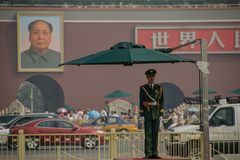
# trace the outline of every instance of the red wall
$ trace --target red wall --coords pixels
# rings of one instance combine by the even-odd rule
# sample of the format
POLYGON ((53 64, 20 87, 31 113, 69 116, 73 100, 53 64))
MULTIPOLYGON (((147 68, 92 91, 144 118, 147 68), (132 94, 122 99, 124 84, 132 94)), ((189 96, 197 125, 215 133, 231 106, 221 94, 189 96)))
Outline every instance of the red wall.
MULTIPOLYGON (((192 96, 190 93, 198 87, 198 71, 195 65, 186 63, 176 64, 137 65, 131 66, 83 66, 79 67, 75 66, 65 66, 63 73, 17 73, 17 33, 16 22, 0 22, 0 70, 0 109, 6 107, 16 98, 16 94, 18 90, 18 86, 26 79, 34 75, 39 74, 48 75, 56 80, 63 88, 65 96, 65 103, 82 108, 92 107, 93 108, 99 108, 103 106, 105 100, 104 96, 113 90, 120 89, 128 92, 134 96, 127 99, 138 103, 138 94, 139 86, 146 82, 144 74, 145 70, 152 67, 157 69, 158 73, 156 78, 156 82, 168 82, 176 84, 183 91, 186 96, 192 96)), ((86 55, 102 50, 107 49, 112 45, 120 41, 130 41, 134 42, 134 30, 136 25, 142 25, 142 23, 84 23, 64 22, 64 46, 65 50, 64 61, 68 61, 86 55)), ((209 55, 209 60, 210 64, 209 87, 215 88, 222 96, 229 96, 228 91, 239 87, 240 77, 239 73, 240 63, 240 54, 231 55, 225 54, 223 55, 209 55)), ((200 59, 200 55, 183 55, 187 58, 200 59)), ((157 22, 153 25, 160 25, 157 22)))

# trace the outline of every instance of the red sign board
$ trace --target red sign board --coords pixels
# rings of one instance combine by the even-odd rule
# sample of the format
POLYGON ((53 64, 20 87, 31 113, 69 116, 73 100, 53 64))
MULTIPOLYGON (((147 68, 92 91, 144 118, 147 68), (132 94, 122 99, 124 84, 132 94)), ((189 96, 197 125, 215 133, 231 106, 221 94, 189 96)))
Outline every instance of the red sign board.
MULTIPOLYGON (((135 41, 136 43, 145 45, 148 48, 156 49, 159 48, 172 48, 185 43, 192 41, 196 39, 206 39, 208 47, 207 49, 208 53, 213 53, 217 54, 222 53, 240 53, 240 27, 208 28, 209 27, 203 28, 196 28, 198 27, 190 28, 173 28, 151 27, 136 27, 135 30, 136 36, 135 41)), ((174 53, 200 53, 200 44, 193 44, 174 51, 174 53)))

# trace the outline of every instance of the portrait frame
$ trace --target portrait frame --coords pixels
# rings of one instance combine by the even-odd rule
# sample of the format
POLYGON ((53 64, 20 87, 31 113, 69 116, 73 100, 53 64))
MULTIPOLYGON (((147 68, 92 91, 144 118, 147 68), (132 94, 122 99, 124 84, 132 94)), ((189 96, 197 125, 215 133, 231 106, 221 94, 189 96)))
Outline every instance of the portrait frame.
MULTIPOLYGON (((57 65, 64 62, 64 23, 63 18, 64 14, 61 12, 18 12, 17 15, 17 68, 18 72, 64 72, 64 67, 57 65), (48 49, 44 50, 44 52, 40 54, 36 54, 37 52, 32 53, 33 49, 32 41, 30 43, 30 35, 29 24, 33 22, 38 20, 42 20, 51 24, 52 28, 51 36, 48 49), (44 62, 41 62, 41 58, 43 58, 44 62), (30 62, 32 58, 34 62, 30 62), (38 59, 39 55, 42 56, 38 59), (38 56, 34 56, 34 55, 38 55, 38 56)), ((44 34, 41 30, 39 34, 42 32, 44 34)))

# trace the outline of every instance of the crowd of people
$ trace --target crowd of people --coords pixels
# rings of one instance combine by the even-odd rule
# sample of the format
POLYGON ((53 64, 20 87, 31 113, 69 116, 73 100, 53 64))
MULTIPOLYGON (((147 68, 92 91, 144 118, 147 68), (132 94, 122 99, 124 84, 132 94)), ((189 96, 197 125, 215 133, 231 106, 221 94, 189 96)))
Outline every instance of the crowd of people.
MULTIPOLYGON (((95 119, 101 116, 113 116, 120 117, 129 121, 137 124, 137 125, 141 130, 143 127, 143 117, 140 117, 140 115, 135 113, 130 110, 129 109, 127 113, 120 113, 120 114, 115 111, 113 111, 109 113, 105 110, 103 108, 100 112, 94 109, 87 109, 85 110, 65 111, 66 112, 56 113, 60 116, 59 117, 67 119, 74 122, 79 123, 77 124, 87 123, 94 119, 95 119)), ((169 109, 165 110, 164 114, 160 118, 160 126, 159 128, 161 131, 178 126, 185 125, 195 124, 199 124, 200 122, 200 117, 199 112, 195 111, 195 112, 191 111, 187 111, 188 108, 193 107, 185 104, 180 105, 180 106, 173 109, 169 109)))
MULTIPOLYGON (((178 107, 172 110, 173 109, 169 109, 166 111, 165 112, 163 117, 161 117, 160 122, 161 120, 161 124, 160 126, 161 130, 166 130, 164 129, 172 128, 178 126, 184 125, 199 124, 200 122, 200 114, 199 110, 193 111, 188 111, 189 108, 193 106, 185 105, 187 104, 183 104, 178 107)), ((194 106, 195 107, 193 108, 198 108, 198 106, 194 106)))
POLYGON ((60 118, 68 119, 69 120, 75 122, 79 124, 84 123, 86 123, 94 119, 98 118, 102 116, 113 116, 120 117, 124 119, 126 119, 133 122, 136 122, 139 117, 138 116, 136 113, 134 113, 129 109, 127 113, 120 113, 120 114, 115 111, 113 111, 109 113, 105 110, 103 109, 100 111, 98 111, 94 109, 85 109, 87 110, 82 110, 68 111, 66 110, 62 112, 57 112, 60 118))

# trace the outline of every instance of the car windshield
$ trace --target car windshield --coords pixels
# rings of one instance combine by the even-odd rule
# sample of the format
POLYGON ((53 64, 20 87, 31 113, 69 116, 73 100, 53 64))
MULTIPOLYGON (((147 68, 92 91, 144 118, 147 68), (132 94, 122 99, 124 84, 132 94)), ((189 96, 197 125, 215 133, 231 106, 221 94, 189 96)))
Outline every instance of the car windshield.
POLYGON ((19 116, 17 117, 16 117, 8 122, 7 125, 9 125, 16 121, 18 119, 19 119, 20 116, 19 116))
POLYGON ((98 124, 96 125, 109 124, 127 124, 131 123, 129 122, 128 121, 118 117, 114 117, 110 116, 111 117, 101 117, 97 119, 95 119, 90 123, 98 124))
POLYGON ((23 120, 25 123, 25 119, 33 118, 33 119, 48 118, 57 118, 57 115, 51 114, 31 114, 33 115, 29 114, 24 115, 20 116, 19 116, 13 119, 6 124, 9 126, 16 122, 17 120, 18 122, 18 124, 23 124, 23 120))
POLYGON ((108 124, 129 124, 129 122, 121 118, 117 117, 109 117, 108 120, 108 124))
POLYGON ((4 116, 0 117, 0 123, 7 123, 18 116, 19 115, 6 115, 8 116, 4 116))
POLYGON ((210 106, 209 111, 209 115, 211 115, 213 111, 218 107, 216 106, 210 106))

